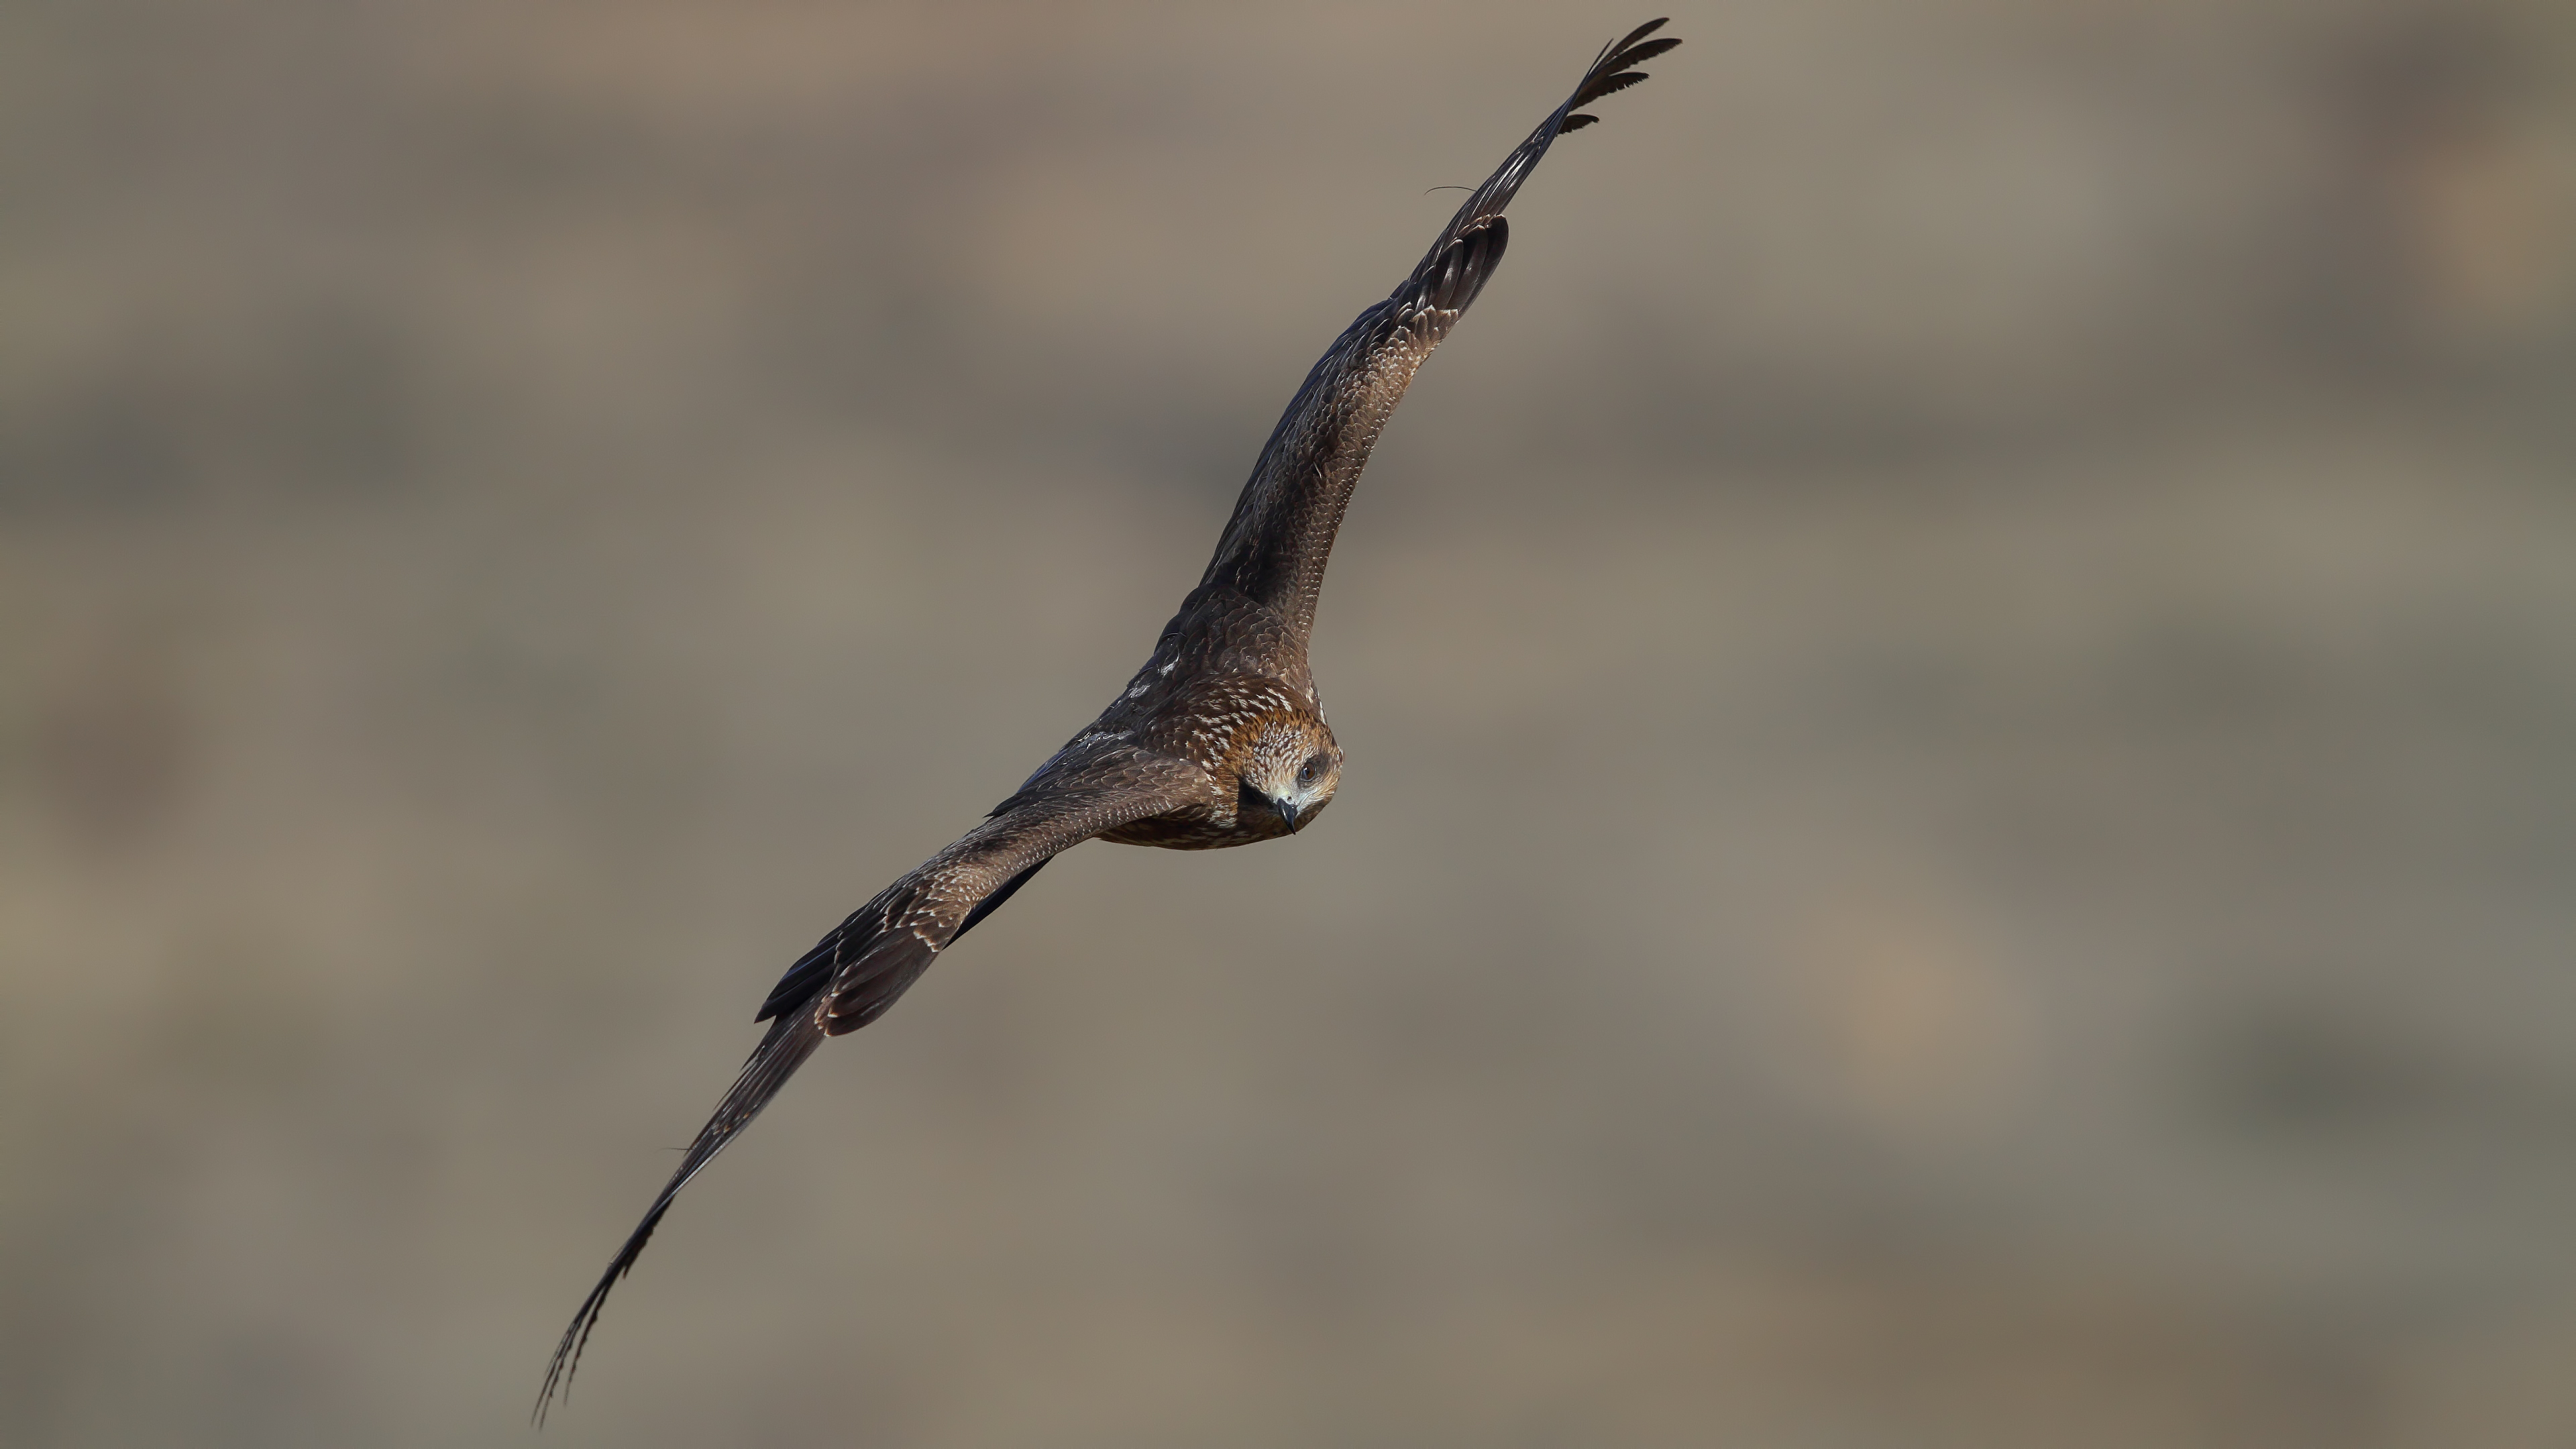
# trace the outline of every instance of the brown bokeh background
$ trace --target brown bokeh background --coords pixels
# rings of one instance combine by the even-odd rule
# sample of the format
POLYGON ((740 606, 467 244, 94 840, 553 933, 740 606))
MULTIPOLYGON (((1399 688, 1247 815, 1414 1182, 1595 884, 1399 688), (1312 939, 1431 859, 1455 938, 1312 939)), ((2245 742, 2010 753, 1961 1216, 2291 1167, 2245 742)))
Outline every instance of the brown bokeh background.
MULTIPOLYGON (((1678 14, 1688 44, 1553 155, 1515 207, 1513 255, 1389 430, 1334 560, 1314 655, 1351 766, 1330 818, 1294 843, 1202 856, 1085 846, 1043 875, 874 1029, 834 1046, 687 1197, 609 1310, 553 1444, 977 1446, 2566 1446, 2576 1436, 2576 14, 2563 0, 1738 0, 1678 14)), ((97 4, 0 10, 0 1439, 14 1445, 438 1445, 516 1442, 556 1332, 755 1037, 748 1016, 778 970, 845 910, 962 829, 1113 694, 1199 568, 1255 450, 1314 353, 1409 264, 1442 218, 1635 13, 1562 5, 97 4)))

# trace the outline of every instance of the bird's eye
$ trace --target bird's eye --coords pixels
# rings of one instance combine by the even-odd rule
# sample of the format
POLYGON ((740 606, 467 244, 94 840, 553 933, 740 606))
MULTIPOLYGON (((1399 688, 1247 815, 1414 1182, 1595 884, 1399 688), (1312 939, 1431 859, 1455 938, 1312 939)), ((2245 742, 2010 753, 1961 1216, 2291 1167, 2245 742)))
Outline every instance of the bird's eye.
POLYGON ((1306 761, 1298 772, 1297 781, 1302 787, 1311 787, 1321 779, 1329 763, 1327 756, 1319 753, 1306 761))

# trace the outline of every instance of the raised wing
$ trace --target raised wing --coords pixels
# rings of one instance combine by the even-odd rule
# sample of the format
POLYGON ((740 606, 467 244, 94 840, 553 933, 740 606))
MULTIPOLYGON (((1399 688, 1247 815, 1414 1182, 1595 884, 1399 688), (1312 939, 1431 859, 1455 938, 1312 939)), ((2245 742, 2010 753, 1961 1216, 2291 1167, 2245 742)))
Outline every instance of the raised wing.
POLYGON ((1309 633, 1327 559, 1343 513, 1376 438, 1420 365, 1478 294, 1504 254, 1508 232, 1503 214, 1521 184, 1558 136, 1598 119, 1576 109, 1648 78, 1631 67, 1680 45, 1678 38, 1646 39, 1667 22, 1657 18, 1603 50, 1577 87, 1464 203, 1407 278, 1383 301, 1363 312, 1316 363, 1274 430, 1235 508, 1200 587, 1225 586, 1281 612, 1301 644, 1309 633))
POLYGON ((549 1365, 535 1414, 540 1424, 559 1389, 566 1389, 610 1288, 630 1270, 678 1194, 762 1110, 823 1040, 874 1022, 924 973, 938 953, 978 923, 1057 853, 1095 835, 1203 798, 1207 778, 1197 767, 1103 739, 1076 741, 972 831, 893 884, 840 924, 788 970, 758 1013, 771 1027, 662 1190, 580 1307, 549 1365))

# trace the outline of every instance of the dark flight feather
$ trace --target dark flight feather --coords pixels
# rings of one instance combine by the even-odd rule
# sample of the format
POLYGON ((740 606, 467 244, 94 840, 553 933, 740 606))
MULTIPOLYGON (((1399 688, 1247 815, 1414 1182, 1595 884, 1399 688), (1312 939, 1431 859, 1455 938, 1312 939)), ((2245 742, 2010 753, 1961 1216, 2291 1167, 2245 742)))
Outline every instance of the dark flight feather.
POLYGON ((687 1152, 679 1166, 588 1295, 558 1345, 543 1382, 535 1416, 540 1427, 558 1391, 568 1392, 582 1350, 613 1286, 630 1271, 678 1194, 762 1109, 827 1036, 815 1014, 801 1013, 777 1020, 687 1152))
POLYGON ((952 946, 979 923, 1004 904, 1053 857, 1035 863, 1012 877, 990 895, 977 904, 964 918, 951 941, 952 946))
POLYGON ((1632 71, 1609 77, 1593 89, 1594 93, 1585 103, 1617 93, 1649 78, 1648 73, 1640 71, 1632 71))

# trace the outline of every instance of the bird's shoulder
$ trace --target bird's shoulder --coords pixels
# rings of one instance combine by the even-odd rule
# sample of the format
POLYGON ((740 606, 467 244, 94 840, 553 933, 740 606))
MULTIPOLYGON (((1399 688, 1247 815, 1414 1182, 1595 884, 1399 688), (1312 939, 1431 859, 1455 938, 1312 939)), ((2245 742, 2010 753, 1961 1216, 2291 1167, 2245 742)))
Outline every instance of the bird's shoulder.
POLYGON ((1204 776, 1209 789, 1217 791, 1240 746, 1267 720, 1316 712, 1312 688, 1270 673, 1227 669, 1189 674, 1153 691, 1153 699, 1122 698, 1048 760, 1005 806, 1042 794, 1073 789, 1114 788, 1131 782, 1167 784, 1175 770, 1194 781, 1204 776))
POLYGON ((1103 717, 1076 735, 1035 770, 1014 793, 989 812, 993 819, 1021 818, 1032 825, 1056 814, 1084 811, 1109 798, 1150 795, 1182 803, 1221 795, 1219 783, 1205 764, 1160 746, 1138 722, 1103 717))
POLYGON ((1204 584, 1193 590, 1159 635, 1154 649, 1101 719, 1143 720, 1176 710, 1192 710, 1241 690, 1247 680, 1273 680, 1292 693, 1312 698, 1303 636, 1277 607, 1250 599, 1228 586, 1204 584))
MULTIPOLYGON (((1190 678, 1145 722, 1139 737, 1157 749, 1172 749, 1174 740, 1200 738, 1231 740, 1263 720, 1314 713, 1315 701, 1310 687, 1271 672, 1228 670, 1211 672, 1190 678)), ((1203 758, 1196 749, 1174 750, 1185 758, 1203 758)))

